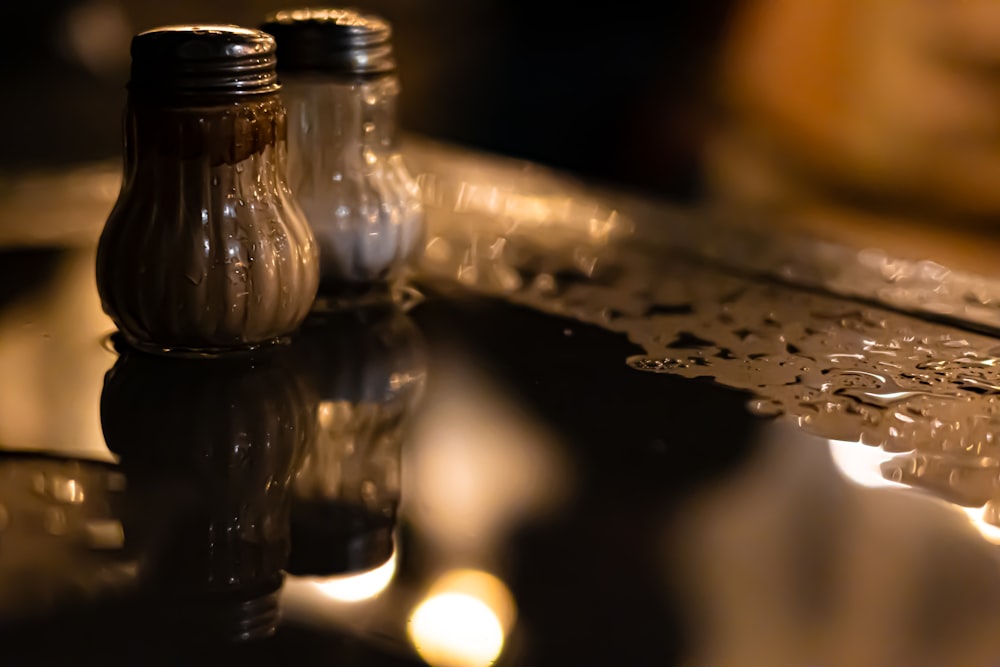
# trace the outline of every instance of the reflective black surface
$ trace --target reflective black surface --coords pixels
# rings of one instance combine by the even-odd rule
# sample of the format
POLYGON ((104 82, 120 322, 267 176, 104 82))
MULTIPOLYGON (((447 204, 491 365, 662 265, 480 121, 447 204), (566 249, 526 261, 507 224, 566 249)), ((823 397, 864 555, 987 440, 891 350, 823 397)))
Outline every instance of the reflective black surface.
MULTIPOLYGON (((95 655, 144 654, 151 642, 187 661, 193 639, 219 647, 254 640, 281 644, 294 654, 311 641, 339 652, 344 631, 298 638, 306 619, 278 621, 275 593, 284 580, 372 570, 393 558, 398 597, 409 598, 445 566, 473 567, 501 576, 516 602, 521 625, 546 631, 524 642, 525 658, 543 664, 572 655, 659 662, 679 655, 678 616, 665 592, 648 585, 660 578, 659 524, 680 498, 745 458, 755 426, 741 394, 706 384, 636 373, 621 361, 635 350, 620 336, 487 298, 429 290, 407 313, 391 308, 313 317, 291 345, 231 358, 171 359, 129 350, 105 325, 88 330, 80 353, 108 365, 100 392, 100 434, 76 432, 80 442, 102 435, 108 452, 75 448, 73 436, 58 444, 59 458, 10 453, 2 464, 9 469, 6 547, 13 555, 27 550, 28 532, 43 534, 45 552, 58 556, 58 568, 39 561, 20 565, 53 590, 49 602, 30 616, 22 602, 7 610, 16 631, 8 643, 18 660, 68 660, 95 655), (419 452, 404 452, 426 399, 438 404, 419 428, 437 433, 419 452), (422 505, 396 516, 401 477, 424 489, 422 505), (99 515, 78 512, 70 491, 42 491, 39 480, 73 487, 99 515), (45 643, 30 638, 75 625, 76 641, 45 643), (113 544, 94 546, 85 537, 110 524, 113 544), (579 632, 601 634, 603 649, 577 644, 579 632), (88 585, 85 597, 59 579, 72 573, 88 585), (53 533, 44 512, 63 513, 62 527, 53 533), (67 461, 80 452, 117 463, 67 461), (118 580, 100 581, 124 561, 128 566, 118 580), (696 440, 718 444, 703 450, 685 445, 696 440), (41 517, 31 515, 31 503, 46 505, 41 517)), ((84 275, 48 283, 47 293, 82 290, 84 275)), ((75 263, 74 251, 44 254, 55 267, 75 263)), ((48 329, 41 335, 59 347, 67 332, 48 329)), ((9 251, 7 266, 19 266, 23 254, 9 251)), ((405 637, 390 638, 399 653, 405 637)), ((24 571, 6 567, 5 578, 24 571)))
POLYGON ((122 345, 99 305, 93 283, 94 249, 84 232, 44 246, 11 245, 0 257, 0 654, 3 664, 584 665, 991 665, 1000 657, 1000 576, 996 516, 988 510, 999 486, 991 420, 999 390, 988 336, 699 264, 651 245, 631 249, 616 241, 621 216, 547 180, 474 181, 495 165, 480 156, 463 165, 419 162, 433 226, 425 259, 399 304, 313 315, 288 344, 250 353, 189 360, 147 355, 122 345), (429 177, 429 166, 462 171, 462 185, 429 177), (917 370, 956 380, 919 385, 917 370))

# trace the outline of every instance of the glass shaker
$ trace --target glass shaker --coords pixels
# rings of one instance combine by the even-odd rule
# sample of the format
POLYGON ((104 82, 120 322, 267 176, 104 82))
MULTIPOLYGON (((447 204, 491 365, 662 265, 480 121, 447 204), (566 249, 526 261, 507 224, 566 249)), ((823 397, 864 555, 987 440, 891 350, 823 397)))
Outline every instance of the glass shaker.
POLYGON ((418 184, 405 166, 397 141, 396 105, 400 88, 391 42, 391 25, 382 18, 347 9, 301 9, 273 13, 260 28, 277 38, 278 68, 289 117, 289 175, 291 186, 311 225, 320 249, 321 268, 320 295, 335 296, 388 293, 423 243, 424 215, 418 184))
POLYGON ((285 181, 286 113, 278 92, 274 38, 260 31, 230 26, 167 26, 136 35, 131 44, 132 63, 124 125, 124 179, 121 192, 101 234, 97 258, 97 283, 103 307, 130 344, 153 351, 206 351, 252 347, 279 339, 297 329, 311 308, 318 284, 318 255, 314 238, 285 181))

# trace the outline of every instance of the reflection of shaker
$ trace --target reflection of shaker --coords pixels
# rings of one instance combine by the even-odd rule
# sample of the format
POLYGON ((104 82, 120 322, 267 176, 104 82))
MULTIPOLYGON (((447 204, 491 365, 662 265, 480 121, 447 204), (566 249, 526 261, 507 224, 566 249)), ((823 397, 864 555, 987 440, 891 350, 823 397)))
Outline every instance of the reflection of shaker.
POLYGON ((230 26, 172 26, 141 33, 132 40, 132 68, 125 118, 125 173, 121 192, 101 234, 97 258, 97 282, 103 307, 130 343, 154 350, 199 350, 250 347, 269 342, 293 332, 309 312, 317 289, 318 261, 313 237, 285 182, 285 109, 278 95, 274 40, 263 32, 230 26))
POLYGON ((303 9, 273 13, 261 27, 276 38, 283 99, 288 109, 289 177, 291 187, 306 215, 320 247, 321 294, 356 293, 390 287, 423 243, 424 217, 418 186, 404 163, 396 139, 396 103, 400 88, 392 50, 390 25, 382 18, 345 9, 303 9))
POLYGON ((292 515, 292 549, 288 570, 295 574, 326 575, 369 569, 383 563, 391 556, 396 515, 400 498, 401 450, 413 413, 422 394, 426 364, 421 334, 412 321, 400 311, 389 306, 344 312, 308 322, 300 334, 310 343, 301 347, 317 354, 303 360, 307 365, 318 400, 315 433, 303 455, 293 483, 292 515))
POLYGON ((296 459, 312 428, 312 399, 284 357, 284 348, 275 348, 253 357, 196 360, 164 358, 126 350, 106 377, 101 403, 101 419, 108 447, 119 456, 130 483, 130 499, 147 511, 126 529, 141 535, 146 554, 142 579, 169 625, 180 623, 185 633, 205 633, 216 639, 244 640, 270 635, 278 623, 278 594, 288 553, 288 490, 296 459))

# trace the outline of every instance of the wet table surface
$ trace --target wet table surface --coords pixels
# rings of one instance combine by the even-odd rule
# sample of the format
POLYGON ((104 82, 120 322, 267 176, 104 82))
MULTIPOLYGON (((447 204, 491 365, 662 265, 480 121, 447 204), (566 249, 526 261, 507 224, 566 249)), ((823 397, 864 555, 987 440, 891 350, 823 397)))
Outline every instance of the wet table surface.
POLYGON ((119 345, 93 285, 94 246, 118 176, 107 164, 27 178, 0 196, 0 495, 0 663, 7 665, 99 664, 588 665, 996 665, 1000 659, 1000 443, 1000 341, 991 336, 990 282, 978 282, 977 301, 923 264, 908 272, 883 255, 873 271, 873 256, 798 241, 788 246, 800 266, 804 247, 837 264, 836 275, 759 271, 703 244, 709 220, 598 188, 524 164, 418 142, 408 152, 423 187, 430 226, 426 253, 398 304, 315 314, 288 344, 237 358, 178 360, 137 354, 119 345), (46 206, 26 206, 31 191, 56 187, 46 206), (895 291, 885 291, 886 265, 896 266, 895 291), (934 308, 905 308, 936 294, 934 308))

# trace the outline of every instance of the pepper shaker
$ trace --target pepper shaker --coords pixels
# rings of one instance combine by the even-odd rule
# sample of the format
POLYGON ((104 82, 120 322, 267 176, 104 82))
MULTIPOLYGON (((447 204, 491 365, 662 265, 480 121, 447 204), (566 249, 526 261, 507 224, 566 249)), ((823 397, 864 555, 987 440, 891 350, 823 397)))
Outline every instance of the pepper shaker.
POLYGON ((424 234, 424 216, 419 186, 406 167, 397 142, 396 105, 400 88, 391 41, 391 26, 384 18, 350 9, 315 8, 281 11, 270 15, 260 28, 276 37, 278 53, 278 70, 289 115, 289 175, 291 186, 318 240, 321 265, 320 295, 351 296, 363 293, 388 293, 421 246, 424 234))
POLYGON ((311 309, 318 283, 318 254, 314 238, 286 183, 286 112, 278 93, 274 39, 261 31, 231 26, 166 26, 136 35, 131 44, 132 64, 124 122, 125 170, 122 188, 100 238, 97 259, 97 283, 103 307, 131 345, 157 352, 200 352, 253 347, 276 340, 296 330, 311 309))

